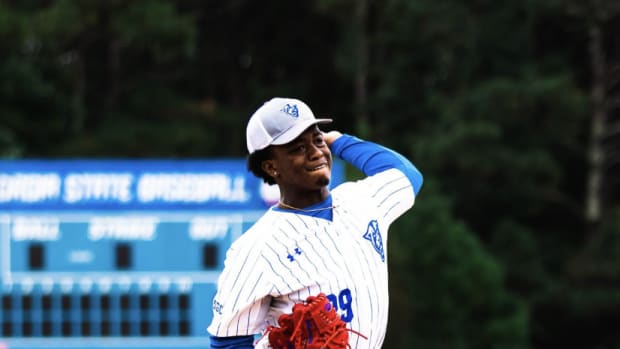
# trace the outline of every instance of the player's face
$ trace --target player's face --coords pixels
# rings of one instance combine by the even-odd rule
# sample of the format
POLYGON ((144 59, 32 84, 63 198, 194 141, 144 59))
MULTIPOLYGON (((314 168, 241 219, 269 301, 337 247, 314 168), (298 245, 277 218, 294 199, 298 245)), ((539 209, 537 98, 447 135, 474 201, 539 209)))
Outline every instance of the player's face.
POLYGON ((276 180, 278 184, 281 188, 290 192, 301 191, 310 191, 324 188, 329 184, 331 177, 331 173, 332 159, 330 150, 323 138, 323 134, 315 124, 309 128, 293 141, 284 145, 273 146, 272 159, 273 170, 278 173, 276 180))

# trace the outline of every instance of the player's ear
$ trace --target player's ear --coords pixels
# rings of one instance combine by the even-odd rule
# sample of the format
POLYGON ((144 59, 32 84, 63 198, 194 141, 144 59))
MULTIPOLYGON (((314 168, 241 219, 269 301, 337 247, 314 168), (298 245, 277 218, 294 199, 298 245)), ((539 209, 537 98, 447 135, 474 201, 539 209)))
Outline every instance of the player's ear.
POLYGON ((274 178, 277 177, 277 169, 273 160, 264 160, 261 164, 261 166, 262 170, 270 176, 274 178))

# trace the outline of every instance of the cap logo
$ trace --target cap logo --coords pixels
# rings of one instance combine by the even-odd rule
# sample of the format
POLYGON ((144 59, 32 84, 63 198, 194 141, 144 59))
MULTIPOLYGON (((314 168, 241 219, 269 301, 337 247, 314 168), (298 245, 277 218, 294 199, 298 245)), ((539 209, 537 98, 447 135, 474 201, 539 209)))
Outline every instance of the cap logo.
POLYGON ((299 112, 296 104, 290 105, 292 104, 286 104, 280 111, 285 113, 296 118, 299 117, 299 112))

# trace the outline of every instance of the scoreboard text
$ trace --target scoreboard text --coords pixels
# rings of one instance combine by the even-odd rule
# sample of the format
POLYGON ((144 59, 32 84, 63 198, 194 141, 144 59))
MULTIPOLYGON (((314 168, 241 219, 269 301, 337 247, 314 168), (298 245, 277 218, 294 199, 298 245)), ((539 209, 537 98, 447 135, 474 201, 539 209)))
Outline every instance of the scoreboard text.
MULTIPOLYGON (((108 348, 209 348, 206 327, 211 319, 211 303, 228 246, 258 219, 266 209, 278 200, 277 188, 265 184, 247 172, 245 160, 226 159, 222 160, 16 160, 0 161, 0 348, 46 348, 50 349, 79 348, 99 349, 108 348)), ((344 171, 340 163, 335 162, 332 183, 341 183, 344 171)))

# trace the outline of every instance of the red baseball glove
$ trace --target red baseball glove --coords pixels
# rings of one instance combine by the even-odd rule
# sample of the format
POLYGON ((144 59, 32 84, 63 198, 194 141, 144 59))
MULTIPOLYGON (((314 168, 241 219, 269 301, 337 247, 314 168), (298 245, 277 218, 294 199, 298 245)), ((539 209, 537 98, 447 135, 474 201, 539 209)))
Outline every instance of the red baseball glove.
POLYGON ((291 314, 284 314, 279 317, 278 322, 279 327, 269 326, 267 331, 269 342, 272 348, 277 349, 341 349, 350 348, 348 341, 348 332, 351 331, 367 339, 366 337, 355 331, 348 329, 345 323, 340 317, 327 299, 325 294, 321 293, 319 295, 308 297, 304 303, 296 303, 293 307, 291 314))

